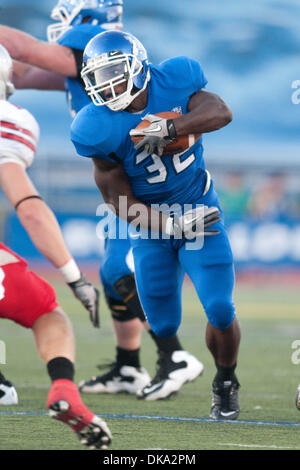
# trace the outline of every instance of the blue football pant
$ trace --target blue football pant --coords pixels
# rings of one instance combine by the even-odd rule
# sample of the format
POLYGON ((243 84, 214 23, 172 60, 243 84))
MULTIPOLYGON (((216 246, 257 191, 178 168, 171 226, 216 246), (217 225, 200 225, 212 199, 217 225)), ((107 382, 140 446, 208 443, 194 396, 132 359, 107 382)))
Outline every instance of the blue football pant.
POLYGON ((234 271, 229 243, 223 226, 220 222, 214 227, 220 229, 220 235, 205 237, 204 247, 200 250, 187 250, 183 241, 167 240, 135 240, 133 244, 133 250, 137 288, 142 305, 148 321, 154 333, 162 337, 169 337, 176 334, 180 324, 182 311, 181 302, 182 285, 185 273, 187 273, 196 289, 199 298, 202 304, 209 322, 215 327, 223 330, 231 325, 235 317, 235 311, 232 297, 234 285, 234 271), (217 264, 213 264, 213 259, 217 259, 217 264), (213 253, 219 255, 214 258, 213 253))

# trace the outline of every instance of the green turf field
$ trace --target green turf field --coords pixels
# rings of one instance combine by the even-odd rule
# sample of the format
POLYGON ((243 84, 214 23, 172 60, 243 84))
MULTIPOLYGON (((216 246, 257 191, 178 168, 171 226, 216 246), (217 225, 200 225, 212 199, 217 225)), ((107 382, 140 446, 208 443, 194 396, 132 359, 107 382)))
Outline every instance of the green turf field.
MULTIPOLYGON (((277 422, 300 423, 300 413, 296 410, 294 402, 296 388, 300 380, 300 365, 293 365, 291 361, 293 340, 300 339, 300 316, 299 312, 300 294, 295 290, 277 287, 271 288, 254 288, 237 286, 235 299, 242 330, 242 340, 237 374, 242 386, 240 393, 241 410, 239 423, 202 422, 150 419, 142 416, 158 417, 209 418, 211 384, 215 371, 213 361, 204 345, 205 318, 192 288, 187 285, 184 290, 184 314, 180 335, 184 347, 202 360, 205 365, 204 375, 191 384, 185 385, 177 396, 167 401, 153 402, 138 401, 134 396, 126 395, 110 396, 106 395, 84 396, 84 401, 97 414, 118 415, 107 419, 114 437, 111 449, 179 449, 300 449, 299 427, 259 425, 259 422, 277 422), (134 415, 138 417, 124 417, 120 415, 134 415), (252 425, 243 421, 255 421, 252 425)), ((43 415, 1 414, 5 412, 27 412, 44 413, 49 380, 42 362, 37 358, 31 333, 7 321, 1 321, 0 339, 6 341, 7 353, 7 364, 0 367, 4 374, 14 382, 18 391, 20 404, 14 407, 0 406, 0 449, 82 449, 76 437, 66 426, 43 415)), ((95 365, 108 361, 114 357, 114 342, 110 319, 102 297, 101 302, 101 315, 102 327, 99 331, 91 328, 87 315, 65 286, 56 285, 59 300, 72 319, 77 341, 77 356, 76 381, 89 378, 97 373, 95 365)), ((156 351, 149 338, 144 333, 142 351, 142 362, 152 375, 155 370, 156 351)))

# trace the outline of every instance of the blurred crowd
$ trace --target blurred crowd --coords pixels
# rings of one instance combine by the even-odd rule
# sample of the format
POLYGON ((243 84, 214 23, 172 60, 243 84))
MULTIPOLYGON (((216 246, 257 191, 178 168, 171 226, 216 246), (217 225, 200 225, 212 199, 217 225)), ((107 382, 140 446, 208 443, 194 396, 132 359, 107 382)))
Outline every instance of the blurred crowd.
POLYGON ((249 175, 247 172, 239 171, 234 171, 217 175, 217 186, 220 199, 225 215, 228 220, 249 219, 253 221, 300 221, 300 174, 298 177, 288 172, 266 172, 249 175))

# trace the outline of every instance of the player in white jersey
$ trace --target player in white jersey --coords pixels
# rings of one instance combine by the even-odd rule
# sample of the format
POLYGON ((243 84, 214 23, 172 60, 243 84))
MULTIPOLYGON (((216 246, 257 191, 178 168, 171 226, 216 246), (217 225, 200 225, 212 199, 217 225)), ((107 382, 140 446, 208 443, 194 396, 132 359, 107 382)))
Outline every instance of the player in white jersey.
MULTIPOLYGON (((50 416, 69 425, 78 436, 82 443, 90 448, 107 449, 111 439, 111 434, 105 422, 91 412, 82 402, 77 387, 73 381, 74 375, 75 347, 72 326, 68 318, 56 301, 55 291, 47 282, 29 270, 25 261, 0 242, 0 318, 9 319, 33 331, 38 353, 47 366, 47 370, 52 383, 48 394, 47 405, 50 416)), ((37 248, 55 267, 59 269, 76 296, 88 310, 95 324, 98 324, 98 292, 83 276, 67 248, 57 221, 52 211, 41 198, 26 172, 33 160, 39 136, 39 127, 33 116, 27 111, 8 102, 8 98, 13 92, 13 86, 9 80, 13 62, 6 50, 0 44, 0 186, 9 201, 15 209, 22 224, 37 248)), ((18 399, 14 386, 0 372, 0 405, 17 404, 18 399)))
POLYGON ((37 143, 39 139, 39 127, 36 121, 30 113, 26 110, 2 99, 0 109, 0 121, 1 143, 0 149, 1 153, 1 162, 15 162, 21 164, 24 168, 28 168, 32 164, 34 157, 37 143))

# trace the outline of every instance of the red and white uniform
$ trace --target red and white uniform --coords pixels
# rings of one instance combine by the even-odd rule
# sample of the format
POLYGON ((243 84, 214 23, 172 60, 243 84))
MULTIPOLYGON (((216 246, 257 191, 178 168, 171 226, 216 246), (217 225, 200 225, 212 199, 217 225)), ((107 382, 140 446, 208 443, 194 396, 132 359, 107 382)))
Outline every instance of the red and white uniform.
MULTIPOLYGON (((0 318, 10 319, 25 327, 30 328, 37 319, 44 314, 52 311, 58 306, 54 289, 44 280, 28 269, 26 261, 12 251, 2 243, 0 243, 0 318)), ((26 110, 4 100, 0 100, 0 172, 2 163, 16 163, 21 165, 26 169, 32 164, 34 157, 39 137, 39 126, 34 117, 26 110)))
POLYGON ((0 242, 0 318, 10 319, 25 327, 30 328, 38 318, 47 313, 51 313, 58 305, 54 289, 43 279, 28 269, 26 261, 8 248, 7 246, 0 242))
POLYGON ((32 164, 39 138, 39 126, 37 122, 30 112, 11 103, 4 100, 0 100, 0 164, 11 162, 17 163, 21 165, 26 169, 32 164))

